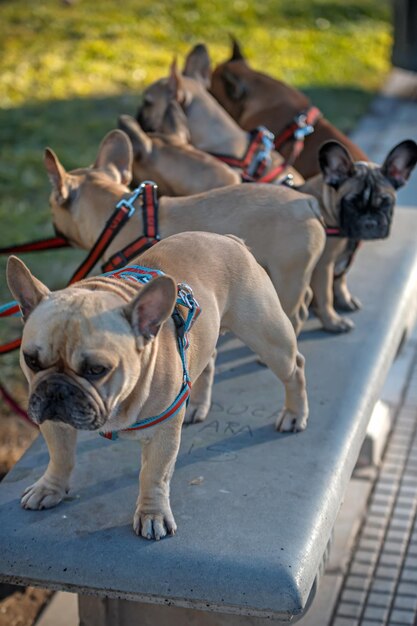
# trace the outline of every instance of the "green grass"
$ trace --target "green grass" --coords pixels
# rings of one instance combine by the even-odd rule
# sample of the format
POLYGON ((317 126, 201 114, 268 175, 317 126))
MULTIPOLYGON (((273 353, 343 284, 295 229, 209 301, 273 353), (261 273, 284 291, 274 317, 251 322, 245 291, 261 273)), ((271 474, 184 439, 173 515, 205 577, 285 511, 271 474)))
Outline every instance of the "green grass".
MULTIPOLYGON (((0 245, 52 234, 48 206, 49 185, 42 163, 43 148, 49 145, 55 150, 67 168, 85 165, 93 161, 99 142, 106 132, 115 126, 118 114, 135 112, 141 89, 149 82, 165 74, 174 54, 181 58, 198 41, 206 41, 215 64, 229 55, 229 33, 233 33, 240 41, 252 65, 302 88, 335 124, 347 132, 365 111, 373 94, 380 86, 389 69, 391 32, 389 0, 231 0, 178 0, 174 1, 140 0, 111 1, 77 0, 70 6, 59 0, 1 0, 0 9, 0 245)), ((26 257, 33 270, 52 288, 62 284, 77 262, 75 252, 68 251, 26 257)), ((4 260, 0 264, 0 302, 11 299, 4 281, 4 260)), ((2 371, 15 371, 14 356, 1 361, 2 371)), ((1 322, 0 337, 8 334, 9 322, 1 322)))

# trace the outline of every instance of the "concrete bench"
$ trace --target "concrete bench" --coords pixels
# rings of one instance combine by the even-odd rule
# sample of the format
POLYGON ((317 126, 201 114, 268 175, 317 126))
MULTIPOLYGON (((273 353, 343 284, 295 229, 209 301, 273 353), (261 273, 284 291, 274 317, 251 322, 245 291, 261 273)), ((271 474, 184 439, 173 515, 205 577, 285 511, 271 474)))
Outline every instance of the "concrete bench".
POLYGON ((108 442, 89 432, 80 437, 78 463, 71 494, 58 508, 33 513, 19 508, 22 489, 40 476, 48 460, 44 442, 39 439, 0 485, 1 553, 0 578, 5 581, 79 592, 82 626, 178 625, 262 624, 265 618, 286 621, 303 613, 314 585, 347 485, 365 436, 367 425, 387 372, 405 335, 415 318, 417 299, 417 213, 410 209, 397 209, 391 239, 364 244, 351 271, 350 283, 353 293, 361 299, 365 308, 354 316, 356 330, 336 337, 321 332, 317 320, 310 319, 300 339, 300 348, 306 359, 311 420, 304 434, 277 435, 272 426, 282 401, 282 391, 272 373, 258 363, 256 357, 231 335, 220 340, 213 406, 206 423, 185 428, 172 486, 172 505, 179 529, 177 536, 152 543, 136 537, 132 529, 132 517, 138 486, 139 446, 130 442, 108 442))

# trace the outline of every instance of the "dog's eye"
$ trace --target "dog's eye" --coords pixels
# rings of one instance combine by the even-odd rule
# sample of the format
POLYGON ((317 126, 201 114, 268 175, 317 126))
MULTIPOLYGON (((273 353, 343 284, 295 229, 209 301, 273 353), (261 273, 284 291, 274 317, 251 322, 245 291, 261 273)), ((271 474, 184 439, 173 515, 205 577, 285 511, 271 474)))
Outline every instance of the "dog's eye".
POLYGON ((83 370, 83 374, 85 377, 92 378, 97 378, 97 379, 102 377, 108 372, 108 368, 106 366, 90 364, 85 366, 83 370))
POLYGON ((24 358, 25 362, 30 369, 35 372, 39 372, 42 368, 40 364, 37 356, 30 355, 26 353, 24 353, 24 358))

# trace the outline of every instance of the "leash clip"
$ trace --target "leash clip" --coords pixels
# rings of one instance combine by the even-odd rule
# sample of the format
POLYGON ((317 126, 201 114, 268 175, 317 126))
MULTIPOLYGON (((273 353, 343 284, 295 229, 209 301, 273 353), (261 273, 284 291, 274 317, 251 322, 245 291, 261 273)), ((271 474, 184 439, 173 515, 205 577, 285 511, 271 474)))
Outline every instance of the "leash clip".
POLYGON ((194 297, 192 288, 186 283, 180 283, 178 286, 178 295, 179 299, 183 301, 188 308, 193 309, 199 306, 194 297))
POLYGON ((307 123, 307 116, 305 113, 301 113, 295 118, 295 122, 298 127, 294 132, 294 136, 296 140, 303 140, 307 136, 314 132, 314 127, 310 124, 307 123))
POLYGON ((134 203, 142 192, 143 184, 142 184, 132 192, 128 198, 123 198, 116 204, 116 209, 122 208, 126 208, 129 210, 128 215, 128 219, 135 213, 136 209, 134 203))

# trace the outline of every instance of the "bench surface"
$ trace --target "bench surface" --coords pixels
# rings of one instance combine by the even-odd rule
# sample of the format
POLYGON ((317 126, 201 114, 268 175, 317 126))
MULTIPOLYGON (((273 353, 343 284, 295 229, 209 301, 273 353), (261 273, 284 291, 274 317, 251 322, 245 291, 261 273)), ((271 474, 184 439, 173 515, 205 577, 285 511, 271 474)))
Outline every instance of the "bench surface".
POLYGON ((283 389, 272 373, 258 363, 255 356, 231 335, 221 338, 212 409, 206 423, 185 428, 172 485, 171 502, 179 534, 156 543, 137 538, 131 527, 138 486, 139 444, 131 442, 109 442, 92 433, 82 433, 78 448, 78 462, 70 495, 58 508, 36 512, 21 510, 19 503, 21 491, 41 475, 49 457, 40 437, 4 480, 0 486, 1 552, 0 578, 9 581, 134 600, 285 619, 302 612, 310 592, 366 432, 368 421, 389 367, 415 311, 417 275, 417 213, 409 209, 397 209, 391 239, 364 244, 351 271, 349 284, 364 308, 353 316, 357 328, 350 334, 334 336, 322 332, 316 319, 310 319, 300 338, 300 351, 305 355, 311 416, 306 432, 299 434, 277 434, 272 427, 283 400, 283 389))

